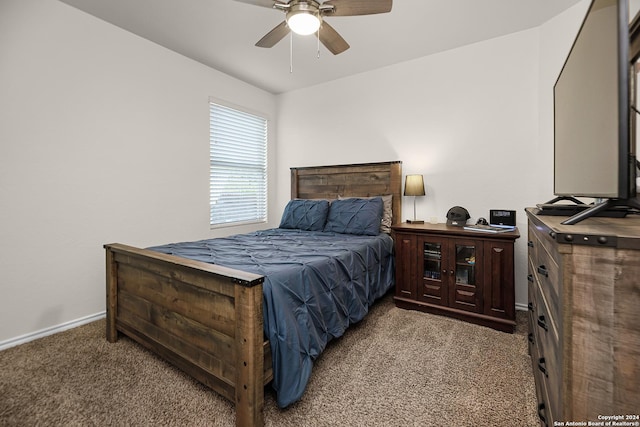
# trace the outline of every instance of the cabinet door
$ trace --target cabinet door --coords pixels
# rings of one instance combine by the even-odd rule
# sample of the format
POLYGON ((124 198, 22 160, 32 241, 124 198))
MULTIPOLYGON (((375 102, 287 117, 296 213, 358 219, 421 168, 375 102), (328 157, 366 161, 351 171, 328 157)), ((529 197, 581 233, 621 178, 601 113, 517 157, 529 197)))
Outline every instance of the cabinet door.
POLYGON ((417 239, 418 249, 418 258, 420 265, 418 265, 419 273, 421 277, 419 281, 418 300, 438 305, 448 305, 448 291, 447 282, 449 278, 447 262, 446 258, 448 243, 448 239, 444 239, 436 237, 423 236, 417 239))
POLYGON ((457 239, 451 239, 449 256, 452 262, 449 270, 450 280, 450 289, 449 293, 450 307, 468 311, 480 313, 483 311, 482 296, 482 267, 478 267, 482 260, 482 244, 479 240, 457 239))
POLYGON ((491 316, 514 320, 515 315, 514 272, 514 260, 513 245, 511 242, 491 241, 486 241, 484 245, 484 279, 485 283, 484 290, 485 294, 484 303, 484 313, 491 316))
POLYGON ((396 276, 396 284, 395 293, 396 297, 406 298, 415 300, 417 292, 416 279, 416 236, 412 234, 396 233, 395 238, 396 276))

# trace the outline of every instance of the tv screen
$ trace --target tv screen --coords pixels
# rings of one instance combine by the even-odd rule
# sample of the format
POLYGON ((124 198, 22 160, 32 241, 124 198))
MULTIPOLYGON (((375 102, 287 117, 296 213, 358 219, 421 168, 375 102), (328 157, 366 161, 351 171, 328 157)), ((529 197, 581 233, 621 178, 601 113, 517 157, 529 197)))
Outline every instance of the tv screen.
POLYGON ((629 66, 628 0, 593 0, 554 87, 554 192, 556 196, 568 196, 619 199, 635 198, 635 167, 629 129, 629 92, 631 84, 629 66))

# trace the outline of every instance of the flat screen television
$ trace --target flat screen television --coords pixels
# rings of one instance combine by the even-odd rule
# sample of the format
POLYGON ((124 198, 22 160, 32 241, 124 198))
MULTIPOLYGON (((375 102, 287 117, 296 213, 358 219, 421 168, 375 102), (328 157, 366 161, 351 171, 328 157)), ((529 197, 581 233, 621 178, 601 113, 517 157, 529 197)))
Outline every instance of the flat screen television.
POLYGON ((588 197, 596 199, 595 203, 562 223, 573 224, 611 208, 621 206, 636 208, 640 207, 636 197, 635 133, 630 131, 631 113, 631 91, 635 74, 630 71, 629 7, 628 0, 592 0, 587 13, 554 87, 554 193, 557 197, 554 201, 562 198, 578 201, 575 197, 588 197))

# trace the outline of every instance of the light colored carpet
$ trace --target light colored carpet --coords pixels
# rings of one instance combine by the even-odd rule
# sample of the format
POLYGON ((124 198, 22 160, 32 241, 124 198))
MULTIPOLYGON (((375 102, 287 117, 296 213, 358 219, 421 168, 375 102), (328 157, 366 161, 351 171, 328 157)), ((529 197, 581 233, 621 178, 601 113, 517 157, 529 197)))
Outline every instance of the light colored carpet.
MULTIPOLYGON (((302 400, 284 410, 278 408, 270 387, 265 390, 265 425, 273 426, 537 426, 535 390, 526 341, 526 312, 519 313, 517 334, 509 334, 447 318, 396 308, 389 294, 375 305, 365 320, 354 326, 341 338, 332 342, 316 362, 310 383, 302 400)), ((104 338, 104 320, 93 323, 0 352, 0 426, 71 426, 104 425, 169 426, 235 426, 235 410, 229 402, 124 337, 110 345, 104 338)))

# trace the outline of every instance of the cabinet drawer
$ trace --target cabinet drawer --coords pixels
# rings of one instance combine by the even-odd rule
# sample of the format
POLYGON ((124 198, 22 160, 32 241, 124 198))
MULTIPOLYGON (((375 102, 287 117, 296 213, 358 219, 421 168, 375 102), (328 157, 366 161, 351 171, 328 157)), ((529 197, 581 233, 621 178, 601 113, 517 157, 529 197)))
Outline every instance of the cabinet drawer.
POLYGON ((557 331, 562 326, 559 323, 562 306, 561 280, 562 280, 560 268, 554 259, 549 254, 544 247, 539 246, 537 250, 537 259, 530 259, 530 271, 533 275, 544 298, 548 313, 557 331))
POLYGON ((536 233, 535 226, 529 221, 528 228, 528 238, 527 242, 528 250, 528 255, 529 259, 534 259, 534 260, 538 258, 537 252, 538 248, 541 244, 538 239, 536 233))
MULTIPOLYGON (((532 370, 534 375, 536 392, 536 407, 540 425, 544 427, 553 425, 554 417, 553 409, 549 403, 548 392, 548 387, 546 379, 543 374, 539 371, 537 364, 540 358, 537 346, 529 340, 529 344, 532 366, 532 370)), ((529 312, 529 317, 530 337, 535 334, 535 320, 532 312, 529 312)))
POLYGON ((550 313, 555 321, 559 321, 562 307, 562 272, 561 267, 556 260, 562 258, 556 258, 549 253, 548 241, 546 246, 542 243, 545 239, 549 240, 548 231, 529 222, 528 227, 528 238, 529 272, 529 280, 533 275, 541 285, 549 308, 550 313))
MULTIPOLYGON (((529 266, 527 278, 528 282, 528 311, 531 316, 537 305, 537 301, 536 294, 537 292, 536 287, 537 287, 534 275, 531 271, 531 262, 529 259, 529 266)), ((534 332, 533 328, 530 332, 534 332)))
POLYGON ((533 306, 530 312, 531 320, 533 324, 533 338, 538 354, 538 358, 532 361, 536 375, 544 382, 547 392, 546 397, 547 407, 550 412, 557 415, 560 414, 561 408, 560 404, 561 402, 560 390, 562 390, 562 368, 561 345, 558 332, 555 326, 555 322, 548 309, 547 302, 538 282, 535 280, 531 284, 533 296, 533 306))
MULTIPOLYGON (((538 242, 538 251, 544 248, 545 251, 550 254, 552 259, 560 259, 562 255, 559 250, 559 246, 554 237, 555 233, 554 231, 544 224, 538 223, 530 223, 528 231, 529 233, 533 233, 538 242)), ((530 237, 533 234, 529 234, 530 237)), ((567 249, 571 248, 564 248, 567 249)))

